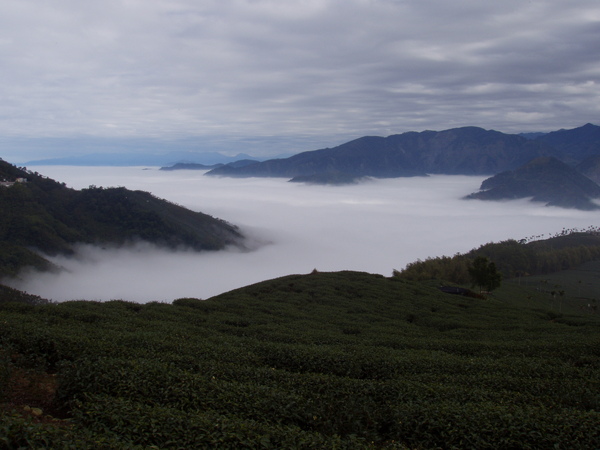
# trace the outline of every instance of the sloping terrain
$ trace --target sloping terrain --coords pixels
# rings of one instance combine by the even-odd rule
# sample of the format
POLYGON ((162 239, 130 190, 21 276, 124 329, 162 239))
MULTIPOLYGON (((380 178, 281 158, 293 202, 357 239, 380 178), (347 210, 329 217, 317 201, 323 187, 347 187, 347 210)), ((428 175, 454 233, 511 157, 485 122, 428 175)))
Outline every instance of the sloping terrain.
POLYGON ((109 188, 91 187, 80 191, 68 188, 63 184, 36 173, 17 168, 0 159, 0 178, 14 184, 0 187, 0 275, 14 275, 25 266, 30 265, 40 268, 48 268, 48 264, 41 254, 71 254, 75 243, 112 244, 119 245, 131 241, 140 240, 171 247, 181 246, 199 250, 219 250, 228 245, 241 243, 242 237, 237 228, 223 221, 201 213, 191 211, 142 191, 133 191, 123 188, 109 188), (13 182, 20 178, 22 182, 13 182))
POLYGON ((437 283, 419 283, 356 272, 317 273, 293 275, 252 285, 207 300, 179 299, 172 303, 80 302, 31 306, 23 303, 0 303, 0 376, 3 380, 0 428, 7 447, 96 448, 336 448, 340 449, 391 448, 597 448, 600 444, 600 352, 600 319, 597 314, 572 309, 568 295, 558 311, 548 293, 507 284, 485 300, 441 293, 437 283))

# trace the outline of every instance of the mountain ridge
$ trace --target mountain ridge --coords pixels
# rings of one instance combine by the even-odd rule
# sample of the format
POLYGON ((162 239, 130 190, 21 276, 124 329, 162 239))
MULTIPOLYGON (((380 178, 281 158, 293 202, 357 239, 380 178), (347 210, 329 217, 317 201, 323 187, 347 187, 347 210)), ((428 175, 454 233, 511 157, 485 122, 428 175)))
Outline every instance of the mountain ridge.
POLYGON ((364 136, 334 147, 304 152, 283 159, 271 159, 243 167, 220 167, 209 171, 207 175, 246 177, 256 176, 293 178, 300 176, 312 176, 329 172, 343 173, 349 176, 366 176, 382 178, 408 176, 419 176, 427 174, 491 175, 507 170, 512 170, 529 161, 541 156, 565 157, 573 164, 581 161, 595 152, 600 154, 600 127, 590 124, 571 130, 561 130, 532 138, 475 127, 463 127, 440 131, 407 132, 386 137, 364 136))

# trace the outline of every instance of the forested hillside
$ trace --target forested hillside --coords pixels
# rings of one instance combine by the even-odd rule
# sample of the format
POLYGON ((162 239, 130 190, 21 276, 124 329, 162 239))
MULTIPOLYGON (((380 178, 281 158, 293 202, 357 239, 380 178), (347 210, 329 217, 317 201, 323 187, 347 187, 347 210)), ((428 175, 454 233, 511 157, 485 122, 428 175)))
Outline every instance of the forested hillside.
POLYGON ((73 253, 73 244, 83 243, 120 245, 127 242, 141 240, 172 247, 182 246, 198 250, 218 250, 228 245, 241 243, 242 236, 237 228, 223 221, 198 212, 194 212, 141 191, 131 191, 125 188, 105 188, 92 186, 79 191, 37 173, 17 168, 0 159, 0 180, 4 179, 7 185, 0 186, 0 275, 13 275, 26 265, 48 270, 49 264, 41 254, 73 253))
POLYGON ((508 240, 498 243, 488 243, 466 253, 451 256, 431 257, 410 263, 402 271, 395 271, 395 276, 415 281, 420 280, 441 279, 460 284, 465 284, 470 282, 468 267, 472 260, 478 256, 486 257, 493 261, 505 278, 514 278, 520 276, 541 275, 568 269, 576 267, 586 262, 600 259, 600 229, 591 226, 588 230, 565 230, 552 237, 546 239, 526 240, 508 240))
POLYGON ((579 311, 568 297, 559 311, 548 294, 507 284, 486 300, 444 294, 434 285, 354 272, 293 275, 252 285, 208 300, 180 299, 170 304, 137 304, 120 301, 50 304, 0 303, 0 407, 0 441, 5 448, 140 449, 144 448, 305 449, 527 448, 532 449, 565 448, 591 449, 600 447, 600 355, 598 351, 600 320, 597 314, 579 311))

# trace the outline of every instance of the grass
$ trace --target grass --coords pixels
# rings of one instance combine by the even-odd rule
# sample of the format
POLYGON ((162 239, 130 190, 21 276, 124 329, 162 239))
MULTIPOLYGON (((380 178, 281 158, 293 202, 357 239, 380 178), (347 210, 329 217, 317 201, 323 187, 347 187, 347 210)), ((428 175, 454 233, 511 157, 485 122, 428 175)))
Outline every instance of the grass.
POLYGON ((600 260, 585 263, 576 268, 539 276, 532 276, 510 280, 510 284, 517 284, 526 288, 531 292, 544 293, 546 298, 546 306, 552 310, 560 309, 565 307, 591 313, 597 313, 600 306, 600 260))

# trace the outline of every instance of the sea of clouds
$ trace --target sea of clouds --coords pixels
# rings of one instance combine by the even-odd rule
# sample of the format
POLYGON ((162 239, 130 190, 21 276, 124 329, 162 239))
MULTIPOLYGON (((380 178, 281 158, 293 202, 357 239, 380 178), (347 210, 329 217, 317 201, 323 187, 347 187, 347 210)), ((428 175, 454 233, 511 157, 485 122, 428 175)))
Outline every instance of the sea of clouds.
POLYGON ((600 212, 588 212, 550 207, 524 200, 497 202, 460 199, 477 190, 485 177, 441 176, 371 180, 358 185, 322 186, 292 183, 280 178, 218 178, 205 176, 203 171, 161 171, 157 168, 111 167, 36 166, 30 168, 78 190, 93 185, 108 187, 119 186, 147 191, 193 210, 209 214, 237 225, 248 238, 249 250, 234 248, 216 252, 171 251, 143 243, 120 248, 81 246, 76 257, 53 257, 52 261, 65 269, 57 274, 29 272, 6 284, 57 301, 77 299, 98 300, 122 299, 139 302, 170 301, 183 297, 206 298, 257 282, 285 275, 310 273, 314 268, 320 271, 356 270, 390 276, 392 271, 418 259, 466 252, 487 242, 524 238, 534 235, 551 235, 565 228, 583 229, 598 224, 600 212))

